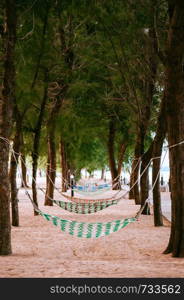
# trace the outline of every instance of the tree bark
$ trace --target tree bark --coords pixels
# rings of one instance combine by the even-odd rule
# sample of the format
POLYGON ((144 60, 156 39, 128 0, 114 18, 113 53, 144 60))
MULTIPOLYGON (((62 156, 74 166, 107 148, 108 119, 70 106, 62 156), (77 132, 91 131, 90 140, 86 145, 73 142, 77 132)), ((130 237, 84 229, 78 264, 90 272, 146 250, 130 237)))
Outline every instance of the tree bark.
MULTIPOLYGON (((43 122, 45 109, 47 101, 48 83, 48 72, 46 69, 45 73, 44 84, 43 98, 42 101, 38 118, 37 123, 34 130, 34 138, 32 156, 32 184, 33 202, 34 202, 36 206, 38 206, 37 195, 37 187, 36 183, 37 177, 38 161, 39 155, 39 148, 40 144, 41 130, 43 122)), ((34 208, 34 215, 38 215, 38 213, 34 208)))
POLYGON ((134 199, 134 191, 133 187, 134 177, 134 170, 136 166, 137 162, 138 164, 137 160, 133 160, 132 166, 131 168, 130 181, 129 188, 130 186, 129 193, 129 199, 134 199))
POLYGON ((145 204, 145 201, 148 199, 149 195, 149 169, 148 164, 149 166, 152 155, 153 149, 153 143, 152 143, 147 151, 148 152, 145 152, 142 158, 141 165, 141 173, 142 175, 140 179, 140 184, 141 188, 140 192, 141 202, 141 207, 145 206, 143 210, 142 213, 142 214, 146 215, 150 215, 150 209, 148 203, 145 204), (144 170, 144 174, 143 172, 144 170))
MULTIPOLYGON (((16 34, 16 4, 14 0, 7 0, 5 3, 5 18, 4 47, 4 71, 2 91, 2 97, 0 100, 0 136, 9 139, 11 131, 12 125, 12 120, 13 108, 15 96, 15 73, 14 58, 15 54, 16 34)), ((8 168, 9 152, 9 146, 0 138, 0 203, 0 255, 8 255, 12 253, 11 244, 11 236, 10 213, 10 203, 9 180, 8 168)))
POLYGON ((156 184, 155 185, 153 189, 153 200, 154 220, 154 225, 157 226, 163 226, 163 219, 161 207, 161 203, 160 184, 160 166, 161 162, 162 148, 164 140, 166 133, 166 128, 165 101, 165 95, 164 95, 161 103, 160 112, 158 117, 156 134, 154 139, 153 148, 153 155, 156 159, 153 160, 152 179, 152 184, 156 184))
MULTIPOLYGON (((140 113, 138 125, 137 138, 135 149, 135 158, 138 159, 143 155, 145 150, 144 147, 144 142, 148 128, 150 120, 151 114, 151 109, 153 101, 153 97, 155 88, 156 77, 157 71, 157 59, 155 51, 155 47, 156 39, 154 27, 154 14, 151 20, 151 25, 148 32, 149 39, 145 49, 145 56, 148 62, 150 72, 150 76, 142 81, 143 87, 144 95, 140 107, 140 113)), ((135 204, 143 204, 149 192, 148 187, 149 187, 148 178, 148 171, 146 171, 140 181, 140 190, 139 187, 139 183, 135 183, 133 194, 134 192, 135 204)), ((133 179, 134 184, 138 179, 140 166, 139 164, 135 169, 133 179)), ((147 159, 147 153, 143 158, 141 169, 141 174, 144 169, 142 168, 146 166, 145 162, 147 159)))
POLYGON ((26 162, 26 158, 24 153, 22 153, 21 156, 21 167, 22 179, 21 186, 23 189, 25 184, 25 187, 29 188, 27 181, 27 171, 26 162))
POLYGON ((62 192, 66 192, 67 191, 68 181, 68 167, 66 153, 65 145, 61 137, 60 141, 60 145, 61 161, 62 177, 62 192))
POLYGON ((118 190, 119 188, 119 180, 118 171, 116 167, 115 155, 114 151, 115 137, 116 130, 115 126, 115 122, 113 118, 109 121, 109 129, 108 146, 109 163, 111 174, 113 190, 118 190))
POLYGON ((104 166, 101 170, 101 180, 104 180, 105 174, 105 170, 104 166))
POLYGON ((57 117, 60 112, 63 102, 65 94, 67 90, 67 85, 64 85, 62 81, 60 84, 61 84, 59 87, 59 81, 58 83, 58 93, 55 97, 55 102, 53 105, 47 125, 48 129, 47 139, 48 143, 48 158, 49 168, 47 185, 45 199, 45 205, 52 206, 53 204, 52 200, 48 199, 50 198, 53 199, 54 193, 54 187, 56 175, 56 152, 55 137, 56 123, 57 117), (52 180, 49 180, 49 176, 50 178, 52 180))
POLYGON ((122 167, 124 159, 125 153, 127 147, 127 143, 123 141, 120 145, 118 160, 118 175, 120 176, 122 171, 122 167))
POLYGON ((10 170, 10 174, 11 194, 11 201, 12 219, 12 225, 18 227, 19 225, 19 218, 18 201, 18 197, 17 178, 17 165, 19 160, 21 144, 22 124, 22 119, 17 109, 15 110, 16 118, 16 131, 13 143, 13 146, 14 154, 12 153, 11 155, 10 170))
POLYGON ((54 195, 54 187, 56 175, 56 157, 55 140, 55 136, 51 135, 51 137, 49 134, 48 139, 48 170, 47 185, 44 205, 49 206, 53 206, 53 201, 49 199, 53 199, 54 195))
MULTIPOLYGON (((183 65, 184 41, 184 2, 181 0, 174 2, 168 0, 170 16, 168 34, 167 53, 166 76, 165 90, 166 96, 166 107, 168 130, 168 138, 169 146, 174 145, 184 140, 184 88, 183 65)), ((169 152, 170 165, 171 183, 172 217, 170 238, 168 246, 164 253, 172 253, 172 256, 177 257, 184 257, 184 143, 175 147, 170 147, 169 152)))
POLYGON ((144 152, 144 140, 145 136, 144 132, 143 127, 139 127, 138 130, 136 142, 134 154, 134 165, 133 163, 134 170, 132 175, 133 179, 132 181, 132 185, 134 185, 133 189, 133 193, 135 201, 136 206, 137 205, 141 204, 140 194, 140 190, 139 186, 140 184, 138 179, 139 179, 140 161, 141 161, 140 159, 142 156, 144 152))

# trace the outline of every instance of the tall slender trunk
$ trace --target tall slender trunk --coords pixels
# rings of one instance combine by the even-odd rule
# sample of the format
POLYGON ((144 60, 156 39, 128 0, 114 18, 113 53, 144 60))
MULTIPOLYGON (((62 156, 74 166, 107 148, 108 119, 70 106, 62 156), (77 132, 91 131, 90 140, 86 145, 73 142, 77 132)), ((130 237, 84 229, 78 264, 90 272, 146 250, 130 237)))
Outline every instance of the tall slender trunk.
MULTIPOLYGON (((57 117, 60 112, 63 102, 65 94, 67 90, 68 86, 61 82, 59 86, 59 82, 58 81, 56 91, 57 89, 57 96, 55 93, 55 103, 54 103, 50 113, 50 116, 47 123, 48 130, 47 137, 48 147, 48 151, 49 173, 48 173, 51 180, 48 180, 47 183, 45 199, 45 205, 51 206, 54 204, 53 203, 49 198, 53 199, 54 193, 54 187, 56 175, 56 150, 55 139, 56 123, 57 117)), ((53 91, 51 92, 54 92, 54 88, 53 91)))
POLYGON ((108 143, 107 145, 108 147, 109 163, 111 174, 113 189, 114 190, 120 189, 119 188, 119 182, 118 171, 116 167, 115 155, 114 151, 115 137, 116 130, 115 125, 115 120, 112 118, 109 122, 109 130, 108 143))
POLYGON ((153 191, 153 200, 154 220, 154 225, 157 226, 163 226, 163 219, 161 207, 160 183, 160 166, 161 162, 162 148, 164 140, 166 133, 166 128, 165 101, 165 95, 164 95, 161 103, 160 112, 158 117, 156 134, 154 139, 153 148, 153 155, 156 159, 153 160, 152 179, 152 184, 155 184, 153 191))
POLYGON ((10 169, 10 174, 11 194, 11 201, 12 219, 12 225, 18 227, 19 225, 19 218, 18 201, 18 197, 17 178, 17 165, 19 160, 21 144, 22 124, 22 119, 17 110, 16 111, 16 119, 17 117, 16 124, 16 131, 13 143, 13 149, 14 153, 11 154, 10 169))
POLYGON ((138 163, 136 159, 134 159, 132 164, 130 178, 129 188, 130 186, 129 193, 129 199, 134 199, 134 190, 133 186, 134 182, 134 170, 136 166, 137 162, 138 163))
MULTIPOLYGON (((15 73, 14 58, 15 54, 16 34, 16 4, 14 0, 6 0, 5 3, 5 31, 4 33, 5 37, 3 42, 4 46, 4 71, 2 93, 2 98, 0 98, 0 136, 9 139, 11 131, 12 125, 12 118, 13 108, 15 96, 15 73)), ((10 212, 10 204, 9 181, 8 169, 9 151, 9 146, 0 138, 0 203, 0 255, 8 255, 12 253, 11 244, 11 235, 10 212)))
POLYGON ((48 136, 48 163, 49 161, 48 170, 48 177, 47 186, 46 190, 45 201, 44 205, 49 206, 53 206, 53 201, 49 199, 53 199, 54 195, 54 187, 56 175, 56 157, 55 140, 55 136, 53 136, 53 134, 48 136))
MULTIPOLYGON (((21 131, 21 151, 20 156, 21 154, 20 158, 21 158, 20 162, 21 168, 21 187, 23 188, 25 187, 29 188, 27 181, 27 175, 26 158, 25 153, 24 138, 23 131, 21 131)), ((27 109, 23 112, 22 117, 23 120, 25 114, 27 110, 27 109)))
POLYGON ((152 143, 146 153, 144 153, 141 163, 141 173, 142 175, 140 179, 141 190, 140 191, 141 202, 141 206, 144 206, 145 205, 144 210, 143 208, 142 214, 146 215, 150 215, 150 209, 148 203, 145 204, 145 201, 148 199, 149 195, 149 171, 150 161, 152 156, 153 148, 153 143, 152 143))
POLYGON ((135 146, 134 155, 134 163, 133 168, 134 166, 133 172, 133 176, 132 174, 133 179, 132 181, 132 185, 134 185, 133 189, 133 193, 135 201, 136 206, 137 205, 141 204, 140 194, 140 190, 139 185, 140 185, 139 180, 140 162, 141 161, 140 159, 142 156, 144 152, 144 144, 145 132, 145 128, 144 130, 142 125, 138 129, 137 137, 135 146))
POLYGON ((62 192, 66 192, 67 191, 68 181, 68 167, 66 153, 65 145, 61 137, 60 141, 60 145, 61 161, 62 177, 62 192))
MULTIPOLYGON (((168 35, 167 52, 166 75, 165 89, 166 97, 166 107, 168 131, 168 138, 169 146, 174 145, 184 140, 184 88, 183 65, 184 41, 184 1, 180 0, 176 1, 168 1, 170 14, 168 35)), ((184 257, 184 144, 181 144, 175 147, 171 147, 169 150, 171 185, 171 204, 172 202, 171 230, 169 243, 165 253, 172 253, 172 256, 177 257, 184 257)))
POLYGON ((120 145, 119 153, 118 158, 118 175, 120 176, 122 171, 122 167, 124 159, 125 153, 127 147, 127 143, 126 143, 123 141, 120 145))
MULTIPOLYGON (((36 205, 37 206, 38 206, 37 195, 37 187, 36 183, 37 177, 38 161, 39 155, 39 149, 40 143, 41 131, 44 117, 45 109, 47 101, 48 85, 48 71, 46 70, 44 76, 45 74, 44 83, 43 97, 42 101, 38 118, 37 123, 34 130, 34 138, 32 156, 32 185, 33 201, 36 205)), ((35 209, 34 211, 34 215, 38 215, 37 211, 35 209)))
POLYGON ((101 180, 104 180, 105 174, 105 170, 104 166, 101 170, 101 180))
POLYGON ((21 180, 22 179, 21 183, 21 187, 24 188, 24 186, 28 188, 29 186, 28 187, 27 176, 27 172, 26 161, 26 157, 24 153, 22 153, 21 156, 21 175, 22 173, 21 178, 22 176, 21 180))
MULTIPOLYGON (((148 128, 150 120, 151 114, 151 109, 153 101, 157 71, 157 59, 155 51, 155 39, 156 39, 154 27, 154 15, 151 16, 150 23, 150 27, 148 31, 149 41, 146 46, 145 51, 145 55, 148 62, 150 72, 150 76, 143 80, 144 99, 142 100, 143 104, 141 108, 141 113, 140 117, 138 130, 137 139, 135 150, 135 158, 139 159, 138 158, 142 156, 141 173, 144 169, 148 163, 149 155, 151 155, 150 151, 143 156, 145 150, 144 147, 144 142, 148 128)), ((140 179, 140 190, 138 184, 135 185, 134 190, 134 195, 136 204, 140 204, 143 205, 149 193, 149 185, 148 170, 146 170, 144 174, 140 179)), ((138 179, 139 173, 139 166, 136 167, 134 173, 134 183, 138 179)), ((143 213, 147 213, 147 207, 146 206, 144 211, 143 209, 143 213)), ((152 10, 152 5, 151 8, 152 10)))
MULTIPOLYGON (((154 160, 153 161, 152 180, 152 184, 155 184, 155 186, 153 190, 153 201, 154 219, 154 225, 157 226, 163 226, 163 220, 161 207, 161 203, 160 184, 160 175, 158 175, 160 170, 160 165, 161 159, 159 158, 154 160)), ((157 145, 157 146, 154 153, 157 153, 158 156, 161 156, 162 152, 162 146, 157 145)))

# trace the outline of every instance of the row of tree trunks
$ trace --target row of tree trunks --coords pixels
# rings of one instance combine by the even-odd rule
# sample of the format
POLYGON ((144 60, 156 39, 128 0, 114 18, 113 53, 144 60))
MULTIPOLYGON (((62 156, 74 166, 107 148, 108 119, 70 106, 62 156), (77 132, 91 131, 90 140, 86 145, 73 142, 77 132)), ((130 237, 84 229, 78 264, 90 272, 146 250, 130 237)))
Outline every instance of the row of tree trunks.
MULTIPOLYGON (((6 0, 5 3, 5 13, 4 36, 4 70, 2 90, 2 96, 0 99, 0 136, 9 139, 13 121, 12 123, 13 108, 15 96, 15 73, 14 58, 15 54, 16 34, 16 2, 13 0, 6 0)), ((10 202, 9 179, 8 169, 9 151, 9 145, 0 139, 0 201, 0 255, 8 255, 12 253, 11 244, 11 235, 10 212, 10 202)))
MULTIPOLYGON (((169 10, 169 23, 166 64, 166 68, 165 72, 166 76, 165 86, 166 104, 168 131, 168 136, 169 146, 174 145, 184 140, 184 69, 183 65, 184 41, 184 1, 182 0, 175 1, 168 0, 169 10)), ((184 257, 184 143, 169 149, 171 185, 172 215, 171 232, 168 246, 164 253, 171 253, 175 257, 184 257)))

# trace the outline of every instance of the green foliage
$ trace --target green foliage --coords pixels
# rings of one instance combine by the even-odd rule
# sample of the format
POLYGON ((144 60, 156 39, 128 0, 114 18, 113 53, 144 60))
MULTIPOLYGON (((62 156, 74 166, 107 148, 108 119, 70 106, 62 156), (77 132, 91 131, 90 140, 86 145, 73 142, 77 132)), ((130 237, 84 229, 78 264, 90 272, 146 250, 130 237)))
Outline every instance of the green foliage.
MULTIPOLYGON (((68 86, 64 102, 56 121, 56 139, 57 151, 59 151, 59 141, 61 136, 66 146, 68 159, 75 170, 86 168, 90 172, 108 165, 107 147, 109 119, 113 117, 116 124, 115 151, 117 160, 119 145, 124 140, 128 145, 125 160, 127 164, 132 156, 139 119, 138 111, 145 105, 146 98, 144 84, 152 75, 149 68, 146 52, 149 40, 144 31, 153 25, 152 1, 99 0, 59 1, 27 1, 17 0, 18 13, 16 59, 16 86, 17 104, 21 114, 26 110, 23 126, 27 154, 31 154, 34 130, 40 109, 46 81, 49 87, 56 83, 68 86), (48 74, 47 80, 45 76, 46 70, 48 74), (61 31, 63 35, 61 43, 61 31)), ((147 134, 145 147, 148 147, 152 139, 152 135, 156 128, 156 121, 160 99, 162 92, 161 87, 163 82, 162 65, 158 62, 157 88, 154 92, 153 102, 151 106, 151 120, 147 134)), ((40 155, 46 161, 47 149, 47 124, 50 113, 55 102, 55 97, 48 94, 47 104, 42 127, 40 149, 40 155)), ((164 42, 165 36, 162 32, 162 26, 167 21, 166 14, 166 6, 164 1, 159 1, 156 10, 157 14, 158 32, 161 46, 164 42)), ((1 10, 0 21, 2 17, 1 10)))

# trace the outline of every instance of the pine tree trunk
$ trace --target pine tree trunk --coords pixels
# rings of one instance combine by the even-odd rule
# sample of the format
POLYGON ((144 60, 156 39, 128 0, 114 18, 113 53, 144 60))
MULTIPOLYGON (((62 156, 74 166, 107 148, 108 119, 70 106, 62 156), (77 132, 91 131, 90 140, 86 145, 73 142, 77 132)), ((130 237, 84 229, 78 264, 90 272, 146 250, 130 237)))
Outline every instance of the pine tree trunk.
POLYGON ((113 117, 109 122, 109 132, 108 143, 107 148, 108 146, 109 165, 111 173, 112 183, 112 189, 114 190, 118 190, 119 188, 119 180, 118 171, 116 167, 115 155, 114 151, 115 135, 116 132, 115 125, 113 117))
POLYGON ((45 201, 44 205, 49 206, 53 206, 53 201, 49 199, 53 199, 54 197, 54 189, 56 174, 56 158, 55 141, 55 137, 52 133, 48 138, 48 154, 49 158, 48 159, 49 165, 49 169, 48 176, 49 174, 47 185, 46 193, 45 197, 45 201))
POLYGON ((21 145, 22 124, 22 120, 20 115, 19 114, 17 110, 16 113, 16 118, 17 116, 16 125, 16 131, 13 143, 13 146, 14 154, 12 153, 11 155, 10 170, 10 174, 11 194, 11 200, 12 220, 12 225, 18 227, 19 225, 19 218, 18 201, 18 197, 17 178, 17 165, 19 160, 19 156, 21 145))
MULTIPOLYGON (((184 88, 183 65, 184 41, 184 1, 179 0, 175 2, 169 0, 170 24, 168 34, 167 56, 166 73, 166 82, 165 86, 166 98, 166 108, 168 127, 168 137, 169 145, 171 146, 184 140, 184 88)), ((165 253, 171 253, 175 257, 184 257, 184 143, 175 147, 170 148, 169 153, 170 163, 171 185, 172 216, 171 231, 169 243, 165 253)))
MULTIPOLYGON (((32 185, 33 201, 38 208, 37 191, 37 186, 36 182, 37 178, 38 160, 39 156, 39 151, 41 132, 44 115, 46 105, 47 101, 48 83, 48 72, 46 69, 44 76, 44 86, 43 97, 42 101, 38 118, 35 128, 34 133, 35 131, 34 138, 32 156, 32 185)), ((34 211, 34 215, 38 215, 38 213, 35 209, 34 211)))
POLYGON ((156 159, 153 160, 152 177, 152 184, 156 184, 153 190, 153 200, 154 220, 154 225, 157 226, 163 226, 163 219, 161 207, 161 203, 160 184, 160 168, 161 158, 159 158, 162 154, 162 148, 164 140, 166 133, 166 121, 165 108, 166 110, 165 103, 165 95, 164 95, 161 103, 160 112, 158 117, 156 134, 154 139, 153 148, 153 155, 156 159))
MULTIPOLYGON (((16 33, 16 4, 14 0, 7 0, 5 3, 5 13, 6 17, 5 22, 5 38, 3 42, 4 44, 4 74, 2 92, 2 97, 0 100, 0 135, 8 139, 9 139, 12 125, 12 119, 13 107, 15 96, 15 74, 14 57, 15 53, 16 33)), ((11 246, 11 235, 10 212, 10 202, 9 179, 8 169, 9 151, 9 146, 0 138, 0 203, 0 255, 8 255, 12 253, 11 246)))
POLYGON ((105 170, 104 166, 101 170, 101 180, 104 180, 105 174, 105 170))
MULTIPOLYGON (((32 155, 33 162, 32 165, 32 191, 33 201, 38 208, 37 193, 37 187, 36 183, 37 175, 37 158, 35 154, 34 156, 32 155)), ((34 208, 34 214, 35 216, 39 214, 38 213, 34 208)))
POLYGON ((140 184, 139 179, 140 163, 140 159, 144 152, 144 137, 145 137, 143 129, 140 127, 138 130, 136 142, 134 154, 134 170, 132 175, 133 177, 133 182, 132 182, 134 186, 133 188, 133 192, 136 206, 137 205, 140 205, 141 203, 139 187, 140 184))
POLYGON ((65 145, 62 139, 60 139, 60 145, 61 161, 62 177, 62 192, 66 192, 67 191, 68 179, 68 168, 66 154, 65 145))
POLYGON ((29 188, 27 181, 27 171, 26 162, 26 158, 24 154, 21 154, 21 168, 22 178, 21 187, 23 188, 25 187, 29 188))
POLYGON ((121 176, 122 168, 123 163, 126 149, 127 148, 127 144, 123 141, 120 145, 118 160, 118 173, 119 177, 121 176))
POLYGON ((8 170, 9 148, 7 144, 6 145, 4 141, 0 140, 0 183, 1 181, 0 188, 0 255, 6 255, 11 254, 12 250, 11 249, 11 234, 10 213, 10 200, 9 185, 8 170))
POLYGON ((133 187, 134 177, 134 170, 137 163, 137 160, 133 160, 132 166, 131 169, 130 179, 129 190, 129 199, 134 199, 134 191, 133 187))
POLYGON ((141 173, 142 175, 140 179, 140 191, 141 203, 141 207, 145 206, 144 208, 142 212, 142 214, 146 215, 150 215, 150 209, 148 203, 145 205, 145 203, 149 196, 149 169, 148 164, 150 167, 150 162, 152 155, 153 147, 153 143, 152 143, 147 151, 148 152, 145 152, 142 158, 141 169, 141 173))
MULTIPOLYGON (((160 164, 161 160, 160 158, 158 159, 153 160, 152 179, 152 183, 153 185, 155 182, 155 186, 153 190, 153 201, 154 219, 154 225, 157 226, 163 226, 163 220, 161 207, 161 203, 160 186, 160 176, 158 176, 158 174, 160 170, 160 164), (157 181, 156 179, 157 177, 157 181)), ((158 145, 156 150, 159 155, 160 156, 162 152, 162 149, 163 148, 159 149, 160 148, 158 145)))

